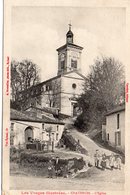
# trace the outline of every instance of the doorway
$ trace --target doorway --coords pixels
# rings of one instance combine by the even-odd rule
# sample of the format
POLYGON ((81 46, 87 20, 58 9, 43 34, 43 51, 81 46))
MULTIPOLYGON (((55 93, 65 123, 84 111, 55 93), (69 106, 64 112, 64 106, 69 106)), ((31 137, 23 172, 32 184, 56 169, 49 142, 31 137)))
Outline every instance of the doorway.
POLYGON ((27 127, 25 130, 25 143, 30 142, 32 141, 33 137, 33 128, 31 127, 27 127))

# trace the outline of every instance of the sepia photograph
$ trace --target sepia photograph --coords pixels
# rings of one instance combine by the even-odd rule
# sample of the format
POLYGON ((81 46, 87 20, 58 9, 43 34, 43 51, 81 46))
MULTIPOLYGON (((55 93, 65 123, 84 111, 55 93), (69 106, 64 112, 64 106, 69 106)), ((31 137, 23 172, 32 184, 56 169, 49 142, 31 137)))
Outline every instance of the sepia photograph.
POLYGON ((10 85, 6 84, 6 94, 9 98, 9 129, 6 128, 6 146, 8 145, 9 173, 9 190, 20 190, 24 191, 33 190, 63 191, 67 190, 74 191, 96 191, 100 192, 113 191, 121 191, 124 195, 125 185, 125 128, 126 107, 128 87, 126 80, 126 54, 125 50, 126 46, 126 11, 125 7, 108 7, 50 6, 35 6, 31 5, 12 6, 10 10, 10 50, 11 54, 7 59, 6 64, 10 63, 9 78, 10 85), (9 130, 9 145, 7 139, 7 133, 9 130))

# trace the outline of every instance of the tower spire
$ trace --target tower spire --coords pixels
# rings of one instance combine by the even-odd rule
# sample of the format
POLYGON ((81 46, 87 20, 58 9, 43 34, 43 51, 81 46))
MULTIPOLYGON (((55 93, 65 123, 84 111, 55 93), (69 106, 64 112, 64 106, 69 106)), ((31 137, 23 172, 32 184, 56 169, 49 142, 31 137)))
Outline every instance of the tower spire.
POLYGON ((73 32, 71 30, 71 26, 72 28, 71 22, 67 25, 69 25, 69 30, 66 35, 66 42, 69 43, 73 43, 73 32))
POLYGON ((72 28, 71 22, 71 20, 69 24, 68 23, 69 27, 69 31, 71 31, 71 26, 72 28))

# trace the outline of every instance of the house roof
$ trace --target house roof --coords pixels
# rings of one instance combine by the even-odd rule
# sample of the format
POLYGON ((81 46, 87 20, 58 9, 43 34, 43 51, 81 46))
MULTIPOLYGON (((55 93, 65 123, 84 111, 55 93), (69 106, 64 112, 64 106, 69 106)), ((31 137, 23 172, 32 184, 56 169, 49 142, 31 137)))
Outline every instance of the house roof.
MULTIPOLYGON (((32 109, 34 109, 39 110, 44 112, 42 113, 48 113, 53 115, 54 117, 55 118, 59 120, 60 121, 61 119, 61 121, 70 117, 71 116, 58 112, 58 113, 56 112, 60 109, 56 108, 44 107, 40 108, 32 106, 31 106, 27 108, 26 111, 27 113, 27 110, 31 108, 32 109)), ((42 115, 43 117, 43 114, 42 115)))
POLYGON ((109 112, 105 115, 108 116, 112 114, 120 112, 125 110, 125 105, 123 104, 124 105, 120 105, 109 111, 107 111, 109 112))
POLYGON ((13 109, 11 109, 10 112, 10 119, 13 120, 25 121, 32 122, 46 123, 57 124, 65 124, 59 120, 54 118, 54 119, 44 115, 43 114, 42 119, 37 117, 38 116, 33 115, 35 114, 29 111, 20 111, 13 109))
POLYGON ((44 107, 41 108, 33 106, 28 106, 30 107, 26 108, 25 112, 26 111, 29 109, 34 109, 42 111, 47 113, 54 114, 58 114, 59 109, 58 108, 44 107))
POLYGON ((63 120, 69 118, 70 118, 70 116, 62 113, 59 113, 58 118, 59 120, 63 120))

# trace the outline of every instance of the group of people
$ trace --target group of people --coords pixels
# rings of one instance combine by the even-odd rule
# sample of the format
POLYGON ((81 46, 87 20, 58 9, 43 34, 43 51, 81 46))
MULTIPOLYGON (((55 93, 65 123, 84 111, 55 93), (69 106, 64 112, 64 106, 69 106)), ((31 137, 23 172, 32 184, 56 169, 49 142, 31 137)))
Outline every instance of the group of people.
MULTIPOLYGON (((94 153, 94 157, 95 167, 96 167, 103 170, 107 169, 114 170, 112 169, 117 169, 121 170, 122 160, 121 156, 117 154, 111 153, 112 154, 108 156, 104 153, 101 154, 98 149, 97 151, 96 149, 95 155, 94 153)), ((59 158, 57 155, 56 159, 53 159, 53 158, 49 160, 48 165, 48 177, 51 178, 55 177, 62 176, 65 178, 67 178, 69 175, 69 168, 68 164, 65 164, 61 166, 61 163, 59 163, 59 158)))
POLYGON ((61 166, 59 162, 59 158, 57 155, 56 159, 50 159, 48 163, 48 176, 49 178, 53 178, 55 175, 55 177, 62 176, 65 178, 69 177, 68 176, 68 165, 66 164, 63 166, 61 166))
POLYGON ((112 152, 110 156, 108 156, 104 153, 100 154, 99 150, 96 150, 95 155, 94 153, 95 167, 100 168, 103 170, 108 169, 109 169, 113 170, 114 168, 117 169, 121 170, 121 164, 122 160, 121 156, 116 154, 116 155, 113 153, 112 152))

